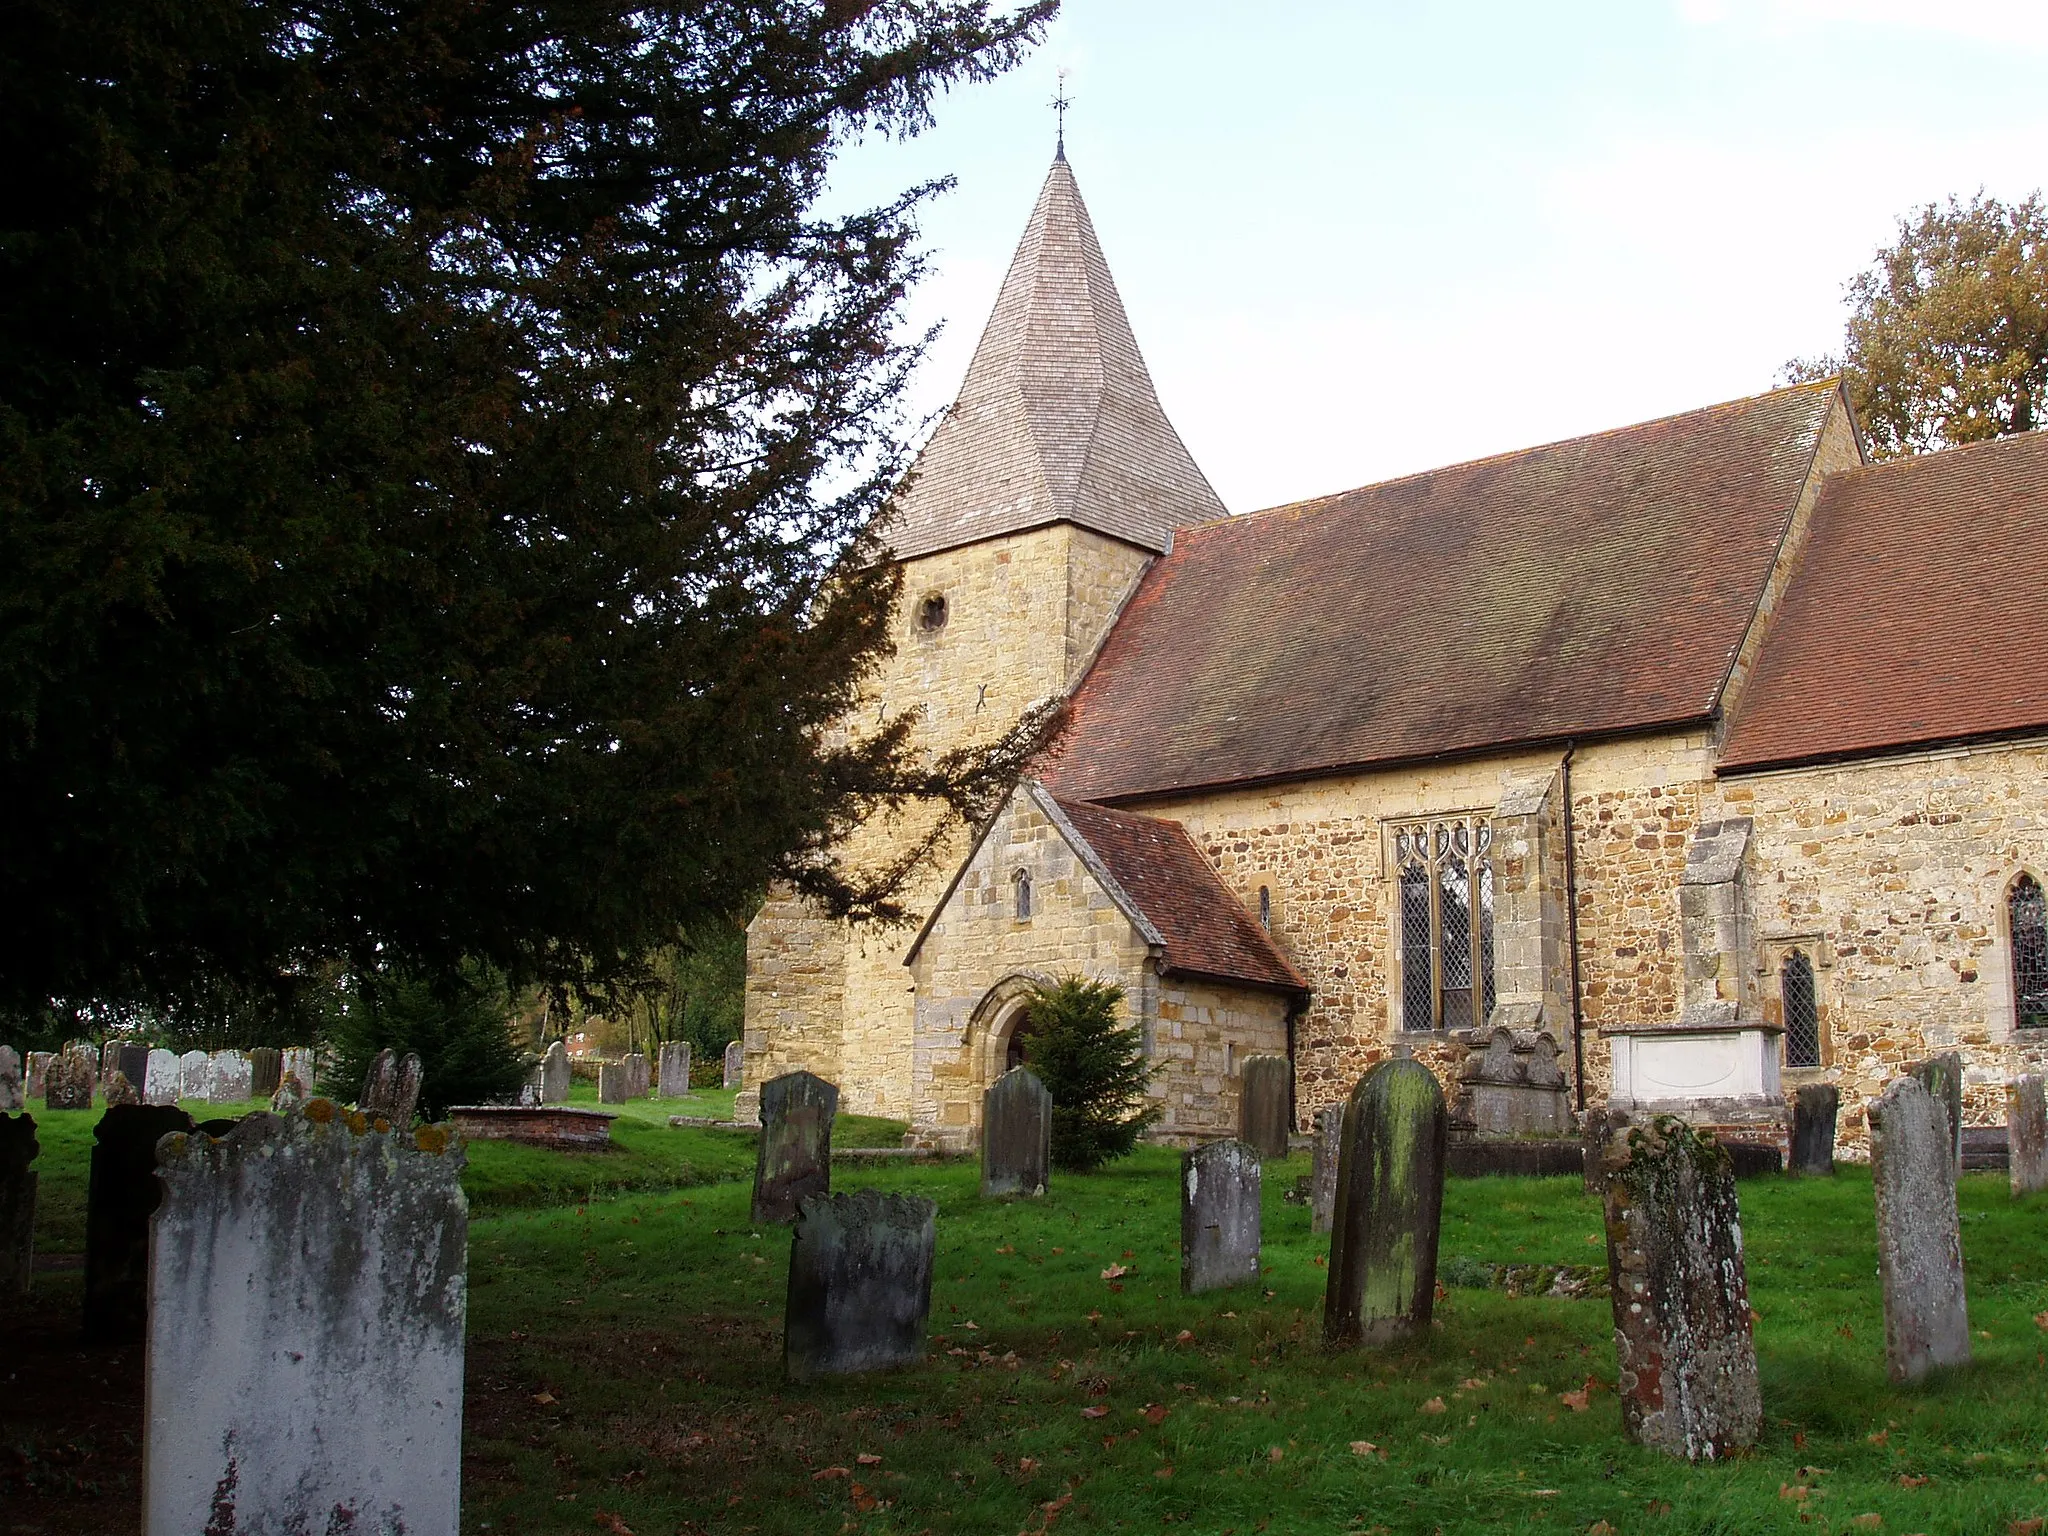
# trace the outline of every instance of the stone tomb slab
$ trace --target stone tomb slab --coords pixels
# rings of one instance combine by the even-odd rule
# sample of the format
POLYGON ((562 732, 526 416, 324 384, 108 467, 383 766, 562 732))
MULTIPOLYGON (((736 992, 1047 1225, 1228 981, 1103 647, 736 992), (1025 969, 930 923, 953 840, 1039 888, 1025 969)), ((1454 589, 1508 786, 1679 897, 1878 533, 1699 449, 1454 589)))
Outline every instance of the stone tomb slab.
POLYGON ((455 1536, 459 1529, 467 1220, 459 1139, 444 1127, 357 1131, 335 1105, 318 1099, 289 1115, 252 1114, 225 1137, 178 1136, 164 1143, 161 1174, 167 1193, 152 1230, 150 1314, 145 1374, 144 1536, 195 1536, 202 1531, 403 1533, 407 1536, 455 1536))
POLYGON ((1293 1084, 1293 1065, 1285 1056, 1262 1054, 1246 1057, 1241 1068, 1241 1139, 1258 1149, 1262 1157, 1284 1158, 1288 1155, 1291 1124, 1293 1084))
POLYGON ((39 1153, 33 1116, 26 1114, 0 1115, 0 1300, 25 1295, 29 1291, 33 1267, 35 1213, 38 1175, 32 1165, 39 1153))
POLYGON ((1184 1294, 1194 1295, 1257 1281, 1260 1273, 1262 1160, 1257 1149, 1242 1141, 1223 1139, 1184 1153, 1181 1160, 1181 1288, 1184 1294))
POLYGON ((1325 1343, 1333 1349, 1385 1343, 1428 1328, 1432 1319, 1447 1147, 1447 1109, 1435 1075, 1413 1059, 1401 1058, 1378 1063, 1362 1078, 1345 1107, 1324 1316, 1325 1343))
POLYGON ((130 1342, 142 1339, 146 1320, 150 1218, 161 1203, 161 1191, 156 1177, 158 1144, 165 1135, 193 1130, 192 1117, 176 1106, 134 1105, 110 1106, 95 1128, 89 1168, 83 1315, 85 1338, 97 1342, 130 1342))
POLYGON ((760 1105, 761 1123, 751 1217, 756 1222, 785 1222, 795 1218, 801 1199, 830 1192, 831 1137, 838 1095, 835 1085, 801 1070, 772 1079, 762 1087, 760 1105))
POLYGON ((1869 1108, 1872 1178, 1875 1194, 1879 1267, 1885 1312, 1887 1368, 1894 1382, 1915 1382, 1936 1369, 1967 1364, 1971 1357, 1950 1128, 1946 1107, 1914 1077, 1900 1077, 1869 1108))
POLYGON ((449 1114, 460 1133, 469 1140, 497 1139, 565 1150, 606 1150, 612 1146, 611 1123, 618 1117, 601 1111, 557 1105, 523 1107, 492 1105, 451 1107, 449 1114))
POLYGON ((2044 1095, 2044 1077, 2031 1072, 2015 1078, 2008 1085, 2008 1172, 2011 1193, 2017 1197, 2036 1193, 2048 1187, 2048 1095, 2044 1095))
POLYGON ((981 1192, 986 1197, 1038 1197, 1044 1195, 1049 1185, 1052 1097, 1039 1078, 1026 1067, 1019 1066, 1007 1072, 984 1093, 981 1192))
POLYGON ((851 1195, 803 1197, 793 1231, 785 1317, 785 1371, 791 1380, 882 1370, 919 1363, 925 1354, 935 1247, 936 1201, 864 1189, 851 1195))

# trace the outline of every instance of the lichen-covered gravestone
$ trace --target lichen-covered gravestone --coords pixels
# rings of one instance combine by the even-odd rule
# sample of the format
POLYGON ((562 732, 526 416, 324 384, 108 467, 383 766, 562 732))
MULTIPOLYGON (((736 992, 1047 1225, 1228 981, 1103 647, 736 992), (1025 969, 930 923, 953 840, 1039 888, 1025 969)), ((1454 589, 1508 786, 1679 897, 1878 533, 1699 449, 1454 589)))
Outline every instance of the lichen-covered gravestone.
POLYGON ((2008 1085, 2008 1134, 2010 1191, 2015 1196, 2024 1196, 2048 1188, 2048 1095, 2044 1095, 2043 1075, 2029 1073, 2015 1078, 2008 1085))
POLYGON ((308 1090, 296 1073, 287 1071, 283 1073, 278 1086, 271 1096, 270 1105, 272 1113, 284 1114, 299 1109, 305 1104, 310 1096, 308 1090))
POLYGON ((830 1192, 831 1135, 838 1096, 836 1086, 807 1072, 799 1071, 775 1078, 762 1086, 760 1105, 761 1122, 751 1216, 755 1222, 782 1222, 794 1219, 801 1199, 830 1192))
POLYGON ((558 1040, 551 1043, 543 1056, 541 1101, 543 1105, 567 1103, 572 1079, 571 1064, 563 1042, 558 1040))
POLYGON ((1260 1273, 1262 1168, 1259 1151, 1243 1141, 1223 1139, 1184 1153, 1181 1162, 1181 1290, 1192 1295, 1256 1281, 1260 1273))
POLYGON ((282 1078, 282 1052, 276 1047, 255 1047, 247 1053, 251 1071, 251 1097, 267 1098, 274 1094, 282 1078))
POLYGON ((96 1089, 95 1072, 96 1053, 89 1047, 73 1046, 59 1054, 46 1070, 44 1095, 46 1107, 51 1110, 90 1110, 96 1089))
POLYGON ((217 1105, 239 1104, 253 1097, 253 1079, 249 1058, 240 1050, 221 1050, 211 1054, 208 1071, 207 1102, 217 1105))
POLYGON ((1021 1065, 1008 1071, 984 1093, 981 1194, 990 1197, 1042 1197, 1049 1185, 1052 1096, 1036 1075, 1021 1065))
POLYGON ((662 1043, 658 1056, 657 1097, 678 1098, 689 1096, 692 1049, 688 1041, 671 1041, 662 1043))
POLYGON ((280 1084, 285 1075, 296 1076, 302 1086, 309 1094, 314 1086, 316 1066, 315 1050, 309 1047, 292 1047, 281 1050, 280 1071, 280 1084))
POLYGON ((147 1308, 149 1223, 162 1194, 156 1178, 157 1144, 167 1134, 192 1131, 193 1121, 179 1107, 134 1105, 110 1107, 95 1127, 88 1182, 83 1322, 86 1339, 101 1342, 128 1342, 142 1339, 147 1308))
POLYGON ((364 1086, 357 1105, 358 1111, 373 1121, 381 1119, 398 1128, 410 1126, 413 1120, 423 1079, 423 1067, 418 1054, 408 1053, 401 1058, 393 1048, 384 1048, 374 1059, 366 1074, 364 1086))
POLYGON ((1660 1116, 1649 1124, 1616 1129, 1602 1151, 1608 1262, 1624 1432, 1635 1442, 1696 1462, 1718 1459, 1756 1442, 1762 1415, 1733 1164, 1726 1150, 1676 1117, 1660 1116))
POLYGON ((801 1382, 822 1375, 873 1371, 918 1363, 925 1355, 935 1243, 936 1201, 864 1189, 851 1195, 803 1197, 793 1232, 785 1317, 785 1371, 790 1379, 801 1382))
POLYGON ((1291 1124, 1293 1073, 1291 1062, 1284 1056, 1262 1054, 1246 1057, 1241 1069, 1241 1139, 1256 1148, 1263 1157, 1284 1158, 1288 1155, 1291 1124))
POLYGON ((143 1080, 142 1097, 145 1104, 161 1106, 177 1104, 180 1096, 182 1081, 181 1063, 177 1054, 167 1049, 158 1048, 149 1051, 143 1080))
POLYGON ((599 1067, 598 1087, 600 1104, 623 1104, 631 1098, 631 1076, 629 1068, 623 1062, 600 1062, 599 1067))
POLYGON ((32 1165, 39 1152, 32 1115, 0 1115, 0 1299, 25 1295, 29 1291, 33 1266, 33 1244, 38 1176, 32 1165))
POLYGON ((117 1068, 112 1074, 102 1080, 102 1089, 105 1104, 110 1107, 139 1105, 142 1101, 140 1092, 123 1071, 117 1068))
POLYGON ((1948 1051, 1911 1065, 1907 1071, 1946 1111, 1950 1131, 1951 1177, 1960 1176, 1962 1155, 1962 1105, 1963 1063, 1959 1052, 1948 1051))
POLYGON ((1341 1148, 1344 1105, 1333 1105, 1319 1111, 1315 1118, 1309 1198, 1312 1233, 1320 1234, 1330 1232, 1333 1222, 1341 1148))
POLYGON ((24 1100, 31 1104, 46 1098, 48 1070, 57 1058, 54 1052, 30 1051, 26 1057, 24 1077, 24 1100))
POLYGON ((120 1068, 120 1041, 109 1040, 100 1047, 96 1068, 96 1074, 102 1081, 120 1068))
POLYGON ((1796 1175, 1828 1177, 1834 1173, 1834 1149, 1840 1095, 1838 1086, 1830 1084, 1809 1084, 1798 1087, 1795 1093, 1790 1172, 1796 1175))
POLYGON ((0 1045, 0 1113, 17 1113, 25 1107, 23 1072, 20 1056, 10 1047, 0 1045))
POLYGON ((210 1058, 207 1052, 199 1050, 185 1052, 180 1058, 180 1098, 185 1100, 202 1101, 207 1100, 210 1071, 210 1058))
POLYGON ((744 1053, 741 1041, 735 1040, 728 1043, 724 1051, 723 1074, 723 1088, 736 1088, 742 1085, 744 1053))
POLYGON ((1344 1113, 1324 1317, 1325 1343, 1332 1348, 1384 1343, 1428 1328, 1432 1317, 1447 1147, 1446 1103, 1435 1076, 1413 1059, 1383 1061, 1368 1071, 1351 1094, 1344 1113))
POLYGON ((220 1140, 193 1134, 164 1143, 161 1175, 167 1194, 154 1222, 146 1379, 145 1536, 195 1536, 202 1531, 375 1533, 379 1536, 456 1536, 459 1524, 467 1222, 460 1143, 446 1127, 378 1129, 318 1098, 291 1115, 251 1115, 220 1140))
POLYGON ((1970 1347, 1955 1184, 1948 1164, 1953 1148, 1946 1108, 1913 1077, 1900 1077, 1870 1106, 1871 1160, 1886 1329, 1887 1364, 1892 1380, 1915 1382, 1933 1369, 1968 1363, 1970 1347))

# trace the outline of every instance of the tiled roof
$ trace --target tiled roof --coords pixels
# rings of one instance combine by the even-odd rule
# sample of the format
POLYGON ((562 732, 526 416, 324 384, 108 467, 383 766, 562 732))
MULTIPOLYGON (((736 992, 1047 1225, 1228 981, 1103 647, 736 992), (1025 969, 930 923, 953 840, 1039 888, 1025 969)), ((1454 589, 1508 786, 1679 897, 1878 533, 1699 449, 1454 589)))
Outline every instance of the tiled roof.
POLYGON ((1072 827, 1163 939, 1167 970, 1234 981, 1287 992, 1308 993, 1309 987, 1266 932, 1224 885, 1179 823, 1123 812, 1084 802, 1060 799, 1055 802, 1072 827))
POLYGON ((1816 506, 1805 551, 1766 637, 1755 672, 1734 713, 1722 757, 1723 769, 1794 763, 2048 727, 2048 583, 2041 566, 2048 543, 2048 434, 2032 434, 1854 469, 1828 478, 1816 506))
POLYGON ((883 535, 897 557, 905 558, 1058 521, 1070 521, 1153 551, 1165 550, 1175 527, 1224 515, 1225 509, 1166 419, 1068 163, 1061 157, 1050 170, 957 398, 917 460, 883 535))
POLYGON ((1179 532, 1171 552, 1151 567, 1072 701, 1072 721, 1044 775, 1057 794, 1100 801, 1707 720, 1762 594, 1838 389, 1806 384, 1623 429, 1465 464, 1179 532))

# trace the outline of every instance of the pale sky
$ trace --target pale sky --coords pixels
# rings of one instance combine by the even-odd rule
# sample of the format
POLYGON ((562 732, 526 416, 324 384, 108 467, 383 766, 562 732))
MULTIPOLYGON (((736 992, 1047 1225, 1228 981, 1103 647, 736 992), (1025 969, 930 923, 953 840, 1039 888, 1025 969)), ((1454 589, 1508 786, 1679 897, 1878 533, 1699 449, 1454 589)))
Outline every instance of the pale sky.
POLYGON ((1228 507, 1240 512, 1768 389, 1785 359, 1839 348, 1845 283, 1918 204, 1979 189, 2016 200, 2048 182, 2048 0, 1510 0, 1452 5, 1321 0, 1069 0, 1047 43, 1009 77, 946 97, 935 129, 908 144, 862 143, 840 163, 833 199, 873 202, 932 175, 959 180, 922 221, 935 270, 914 301, 913 324, 947 323, 917 382, 916 408, 934 410, 952 399, 1052 154, 1055 71, 1068 69, 1068 153, 1166 410, 1228 507))

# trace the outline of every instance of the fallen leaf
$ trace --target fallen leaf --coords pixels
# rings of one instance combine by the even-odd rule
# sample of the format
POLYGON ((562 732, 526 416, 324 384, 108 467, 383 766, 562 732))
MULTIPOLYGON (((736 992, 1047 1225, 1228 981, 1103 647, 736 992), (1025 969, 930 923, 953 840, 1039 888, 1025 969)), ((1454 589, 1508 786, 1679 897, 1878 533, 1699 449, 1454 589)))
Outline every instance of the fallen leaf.
POLYGON ((1915 1489, 1925 1486, 1931 1479, 1925 1475, 1915 1476, 1901 1473, 1896 1480, 1899 1486, 1908 1489, 1915 1489))
POLYGON ((1130 1260, 1135 1258, 1135 1254, 1133 1250, 1124 1250, 1121 1255, 1123 1259, 1130 1260))
POLYGON ((828 1480, 848 1477, 852 1474, 848 1468, 836 1465, 827 1467, 812 1474, 813 1480, 828 1480))
POLYGON ((962 1322, 958 1326, 966 1330, 975 1331, 980 1331, 979 1325, 970 1319, 962 1322))
POLYGON ((1171 1479, 1174 1474, 1174 1469, 1170 1464, 1154 1471, 1155 1478, 1162 1480, 1171 1479))
POLYGON ((1585 1237, 1585 1242, 1587 1246, 1599 1246, 1602 1241, 1600 1234, 1590 1234, 1585 1237))
POLYGON ((1029 1475, 1035 1472, 1039 1464, 1035 1458, 1027 1457, 1021 1457, 1017 1464, 1017 1470, 1022 1475, 1029 1475))
POLYGON ((1170 1413, 1169 1408, 1162 1404, 1151 1404, 1141 1411, 1147 1422, 1155 1426, 1163 1423, 1170 1413))
POLYGON ((531 1400, 538 1405, 547 1406, 554 1404, 557 1400, 551 1393, 544 1391, 533 1395, 531 1400))
POLYGON ((1233 1311, 1225 1311, 1220 1315, 1226 1319, 1235 1319, 1238 1315, 1233 1311))
POLYGON ((1788 1500, 1796 1502, 1805 1502, 1810 1498, 1811 1490, 1803 1485, 1781 1483, 1778 1496, 1783 1500, 1788 1500))
POLYGON ((999 1255, 1007 1255, 1014 1254, 1015 1250, 1014 1245, 1006 1244, 999 1247, 994 1251, 999 1255))
POLYGON ((593 1517, 593 1525, 613 1536, 636 1536, 632 1530, 619 1515, 606 1511, 597 1511, 593 1517))
POLYGON ((1459 1384, 1460 1388, 1466 1390, 1476 1390, 1482 1388, 1486 1383, 1477 1377, 1463 1379, 1459 1384))
POLYGON ((1081 1416, 1087 1419, 1099 1419, 1107 1416, 1109 1410, 1105 1407, 1100 1405, 1091 1405, 1080 1410, 1081 1416))
POLYGON ((1182 1329, 1176 1336, 1176 1343, 1184 1345, 1194 1341, 1195 1336, 1191 1330, 1182 1329))
POLYGON ((2033 1320, 2037 1326, 2048 1331, 2048 1310, 2034 1314, 2033 1320))
POLYGON ((1274 1446, 1269 1449, 1269 1461, 1277 1463, 1284 1459, 1285 1451, 1283 1447, 1274 1446))
POLYGON ((1054 1246, 1049 1251, 1054 1255, 1063 1255, 1065 1251, 1063 1247, 1054 1246))
POLYGON ((1850 1526, 1862 1529, 1879 1529, 1883 1523, 1882 1516, 1874 1512, 1867 1512, 1851 1518, 1848 1522, 1850 1526))
POLYGON ((1350 1449, 1353 1454, 1359 1456, 1376 1456, 1380 1459, 1385 1460, 1385 1453, 1379 1445, 1368 1440, 1358 1440, 1350 1442, 1350 1449))
POLYGON ((1807 1442, 1807 1437, 1803 1431, 1795 1431, 1793 1437, 1793 1445, 1796 1450, 1803 1450, 1807 1442))
POLYGON ((2040 1536, 2044 1529, 2048 1527, 2048 1521, 2041 1517, 2011 1520, 2007 1528, 2007 1536, 2040 1536))
POLYGON ((1131 1272, 1130 1267, 1119 1263, 1112 1263, 1101 1271, 1100 1278, 1106 1281, 1112 1281, 1120 1279, 1131 1272))
POLYGON ((1595 1523, 1587 1529, 1586 1536, 1617 1536, 1615 1528, 1603 1519, 1595 1523))
POLYGON ((1589 1406, 1589 1391, 1583 1388, 1577 1391, 1559 1394, 1559 1401, 1573 1412, 1586 1412, 1589 1406))
POLYGON ((1087 1315, 1087 1320, 1092 1323, 1099 1322, 1102 1316, 1100 1310, 1092 1310, 1087 1315))
POLYGON ((1425 1414, 1441 1414, 1446 1412, 1446 1405, 1439 1395, 1428 1400, 1419 1406, 1418 1411, 1425 1414))
POLYGON ((1883 1446, 1888 1440, 1889 1430, 1870 1433, 1866 1438, 1868 1442, 1874 1445, 1883 1446))
POLYGON ((863 1466, 877 1466, 883 1463, 883 1457, 873 1453, 859 1453, 856 1458, 857 1464, 863 1466))
POLYGON ((860 1484, 856 1483, 851 1486, 850 1492, 851 1500, 856 1511, 860 1513, 868 1513, 877 1508, 879 1500, 860 1484))

